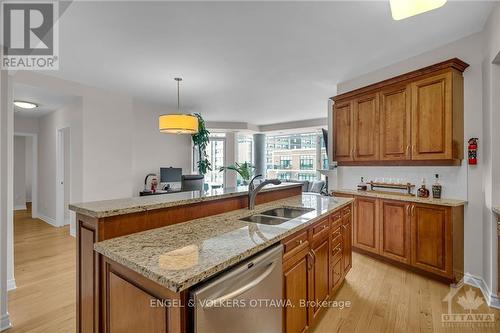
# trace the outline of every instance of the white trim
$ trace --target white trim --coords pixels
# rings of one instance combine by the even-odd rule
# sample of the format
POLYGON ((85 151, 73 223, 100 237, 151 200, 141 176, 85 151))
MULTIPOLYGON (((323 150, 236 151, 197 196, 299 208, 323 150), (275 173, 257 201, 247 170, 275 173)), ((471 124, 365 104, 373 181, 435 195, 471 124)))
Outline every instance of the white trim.
POLYGON ((500 309, 500 299, 496 294, 492 293, 482 277, 475 276, 468 273, 464 274, 464 283, 478 288, 480 289, 488 305, 493 308, 500 309))
POLYGON ((38 214, 38 219, 39 219, 45 222, 54 227, 60 227, 57 223, 56 219, 46 216, 42 214, 38 214))
POLYGON ((15 279, 9 279, 7 282, 7 291, 15 290, 17 288, 16 284, 15 279))
POLYGON ((0 331, 3 331, 12 327, 9 317, 9 313, 7 311, 7 313, 1 316, 0 319, 0 331))
MULTIPOLYGON (((70 159, 71 161, 71 131, 70 127, 62 127, 57 130, 56 157, 56 220, 57 226, 62 226, 66 225, 65 214, 66 208, 64 203, 65 201, 65 192, 66 182, 70 182, 71 166, 70 159), (69 149, 69 156, 65 156, 65 144, 66 138, 68 139, 69 149), (65 176, 66 162, 68 162, 69 174, 65 176)), ((71 202, 71 189, 68 187, 69 195, 69 202, 71 202)), ((71 183, 69 183, 70 187, 71 183)))
POLYGON ((14 206, 14 209, 15 211, 20 210, 27 210, 26 204, 22 205, 18 205, 14 206))

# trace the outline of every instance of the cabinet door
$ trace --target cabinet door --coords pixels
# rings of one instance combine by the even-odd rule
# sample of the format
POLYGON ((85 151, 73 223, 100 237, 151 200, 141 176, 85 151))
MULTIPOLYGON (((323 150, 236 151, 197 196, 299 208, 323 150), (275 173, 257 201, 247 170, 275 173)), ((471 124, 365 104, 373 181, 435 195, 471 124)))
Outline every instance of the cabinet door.
POLYGON ((411 134, 411 107, 409 89, 405 86, 383 90, 380 94, 380 160, 406 160, 411 158, 410 150, 411 134))
POLYGON ((309 299, 309 295, 310 273, 312 261, 310 260, 310 256, 306 254, 301 256, 298 260, 293 259, 293 264, 289 267, 285 267, 284 276, 284 298, 290 301, 292 306, 285 307, 284 311, 285 333, 298 333, 305 332, 308 327, 308 308, 300 303, 309 299))
POLYGON ((380 207, 381 214, 380 221, 380 245, 380 251, 383 256, 409 264, 410 260, 410 215, 409 217, 410 204, 400 201, 380 200, 380 207))
POLYGON ((452 73, 446 73, 417 81, 411 84, 412 102, 411 106, 412 112, 412 160, 452 159, 452 73))
POLYGON ((352 266, 352 214, 350 213, 343 217, 342 231, 343 247, 342 245, 343 251, 342 257, 343 259, 343 275, 347 274, 352 266))
MULTIPOLYGON (((312 249, 314 259, 312 285, 312 300, 316 302, 321 302, 328 299, 329 295, 329 263, 330 259, 329 254, 329 238, 325 238, 324 240, 312 249)), ((311 316, 313 323, 308 323, 311 325, 314 323, 319 313, 325 307, 314 307, 310 306, 311 316)))
POLYGON ((419 204, 413 204, 411 208, 411 241, 412 245, 411 252, 411 264, 416 267, 420 268, 433 273, 448 277, 452 277, 452 243, 450 207, 435 206, 419 204))
POLYGON ((352 152, 353 152, 352 121, 351 122, 352 114, 352 107, 351 102, 344 102, 334 105, 334 160, 339 161, 352 161, 353 157, 352 152))
POLYGON ((355 100, 353 109, 354 121, 353 134, 354 132, 354 161, 373 161, 379 159, 379 133, 378 126, 379 122, 378 117, 379 109, 378 94, 372 94, 370 95, 364 96, 355 100))
POLYGON ((359 197, 356 198, 356 209, 354 223, 354 246, 355 246, 361 249, 375 253, 379 253, 379 227, 378 204, 378 199, 359 197))

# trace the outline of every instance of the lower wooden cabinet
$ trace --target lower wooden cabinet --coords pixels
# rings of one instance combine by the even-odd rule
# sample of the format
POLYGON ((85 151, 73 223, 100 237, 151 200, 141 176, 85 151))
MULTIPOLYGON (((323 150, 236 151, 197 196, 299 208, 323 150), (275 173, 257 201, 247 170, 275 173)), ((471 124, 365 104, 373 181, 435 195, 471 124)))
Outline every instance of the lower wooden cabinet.
POLYGON ((408 264, 410 263, 410 210, 411 204, 406 202, 390 200, 380 200, 380 254, 386 257, 408 264))
POLYGON ((444 276, 452 276, 452 231, 450 211, 448 207, 418 204, 413 204, 411 208, 411 220, 412 238, 411 265, 433 273, 444 276))
POLYGON ((290 333, 296 333, 305 332, 308 327, 309 317, 308 308, 301 304, 302 301, 310 299, 310 286, 312 258, 307 251, 302 251, 297 257, 289 259, 288 266, 285 262, 284 273, 284 293, 286 297, 292 305, 284 308, 284 320, 285 332, 290 333))
POLYGON ((345 276, 351 267, 352 256, 351 252, 352 238, 352 208, 350 204, 339 211, 333 213, 326 219, 316 222, 305 231, 300 231, 288 237, 282 241, 285 250, 283 267, 284 287, 284 298, 290 302, 292 306, 287 306, 284 311, 284 333, 291 333, 305 332, 319 321, 326 308, 317 304, 328 300, 342 283, 345 276), (307 232, 307 239, 303 233, 307 232))
POLYGON ((361 249, 375 253, 379 253, 379 228, 378 205, 378 199, 370 198, 358 197, 355 202, 356 212, 356 219, 354 222, 354 245, 361 249))
POLYGON ((355 211, 353 223, 354 233, 353 247, 367 254, 383 257, 392 261, 401 263, 414 270, 424 273, 430 273, 431 276, 451 282, 458 282, 463 276, 463 266, 464 262, 463 249, 464 240, 463 221, 463 206, 454 207, 431 204, 418 203, 396 200, 381 199, 362 196, 355 196, 355 211))

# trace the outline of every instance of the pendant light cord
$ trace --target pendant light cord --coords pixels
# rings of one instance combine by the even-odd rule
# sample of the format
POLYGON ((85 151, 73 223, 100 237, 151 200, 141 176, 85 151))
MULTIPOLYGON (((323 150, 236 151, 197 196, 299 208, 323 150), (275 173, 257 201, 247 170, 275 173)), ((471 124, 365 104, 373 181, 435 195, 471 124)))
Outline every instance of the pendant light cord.
POLYGON ((178 111, 180 114, 180 80, 181 82, 182 78, 175 78, 173 79, 177 81, 177 101, 178 111))

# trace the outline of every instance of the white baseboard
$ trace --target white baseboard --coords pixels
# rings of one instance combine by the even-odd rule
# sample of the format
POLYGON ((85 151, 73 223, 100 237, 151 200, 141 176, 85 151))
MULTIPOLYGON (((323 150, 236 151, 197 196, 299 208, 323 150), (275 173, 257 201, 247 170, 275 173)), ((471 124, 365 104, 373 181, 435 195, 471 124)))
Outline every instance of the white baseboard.
POLYGON ((16 284, 15 279, 10 279, 8 280, 7 281, 7 291, 15 290, 17 288, 16 284))
POLYGON ((25 204, 23 205, 18 205, 14 206, 14 209, 15 211, 20 210, 27 210, 27 206, 25 204))
POLYGON ((464 283, 476 287, 480 289, 488 305, 493 308, 500 309, 500 298, 496 294, 492 293, 482 277, 478 277, 467 273, 464 276, 464 283))
POLYGON ((60 227, 57 224, 56 219, 49 217, 46 216, 42 214, 38 214, 38 218, 51 225, 55 227, 60 227))
POLYGON ((9 318, 9 314, 7 313, 0 316, 0 331, 2 331, 11 328, 11 326, 12 326, 9 318))

